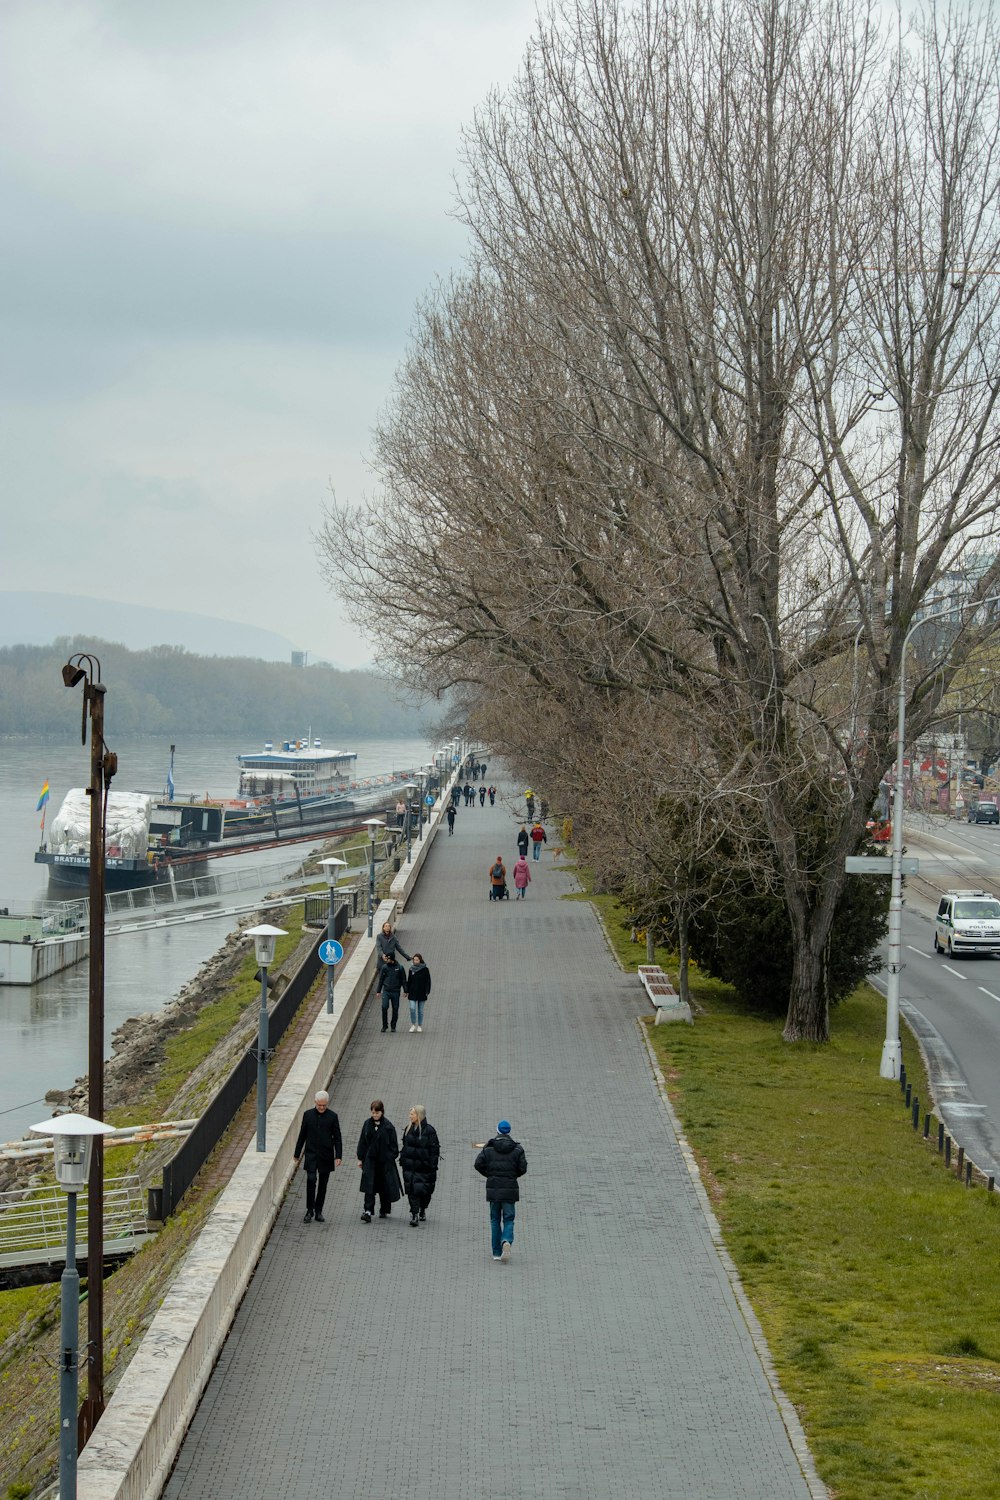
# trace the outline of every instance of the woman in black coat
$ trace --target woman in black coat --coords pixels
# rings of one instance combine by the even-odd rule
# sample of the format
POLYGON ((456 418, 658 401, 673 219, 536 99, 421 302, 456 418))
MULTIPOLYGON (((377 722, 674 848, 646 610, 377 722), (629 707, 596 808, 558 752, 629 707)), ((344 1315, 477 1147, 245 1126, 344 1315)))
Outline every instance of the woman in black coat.
POLYGON ((423 1032, 424 1008, 431 989, 431 976, 422 955, 417 952, 412 957, 413 966, 408 977, 407 984, 411 1025, 410 1032, 423 1032))
POLYGON ((373 1100, 370 1107, 371 1115, 362 1127, 357 1149, 358 1165, 361 1171, 360 1190, 364 1193, 363 1222, 370 1223, 374 1212, 376 1193, 380 1199, 379 1218, 390 1216, 392 1203, 398 1201, 402 1195, 396 1163, 399 1152, 398 1140, 394 1125, 385 1118, 383 1101, 373 1100))
POLYGON ((426 1218, 426 1209, 434 1192, 440 1154, 439 1139, 433 1126, 427 1123, 424 1106, 414 1105, 409 1112, 409 1123, 404 1131, 399 1159, 410 1209, 410 1226, 415 1227, 426 1218))

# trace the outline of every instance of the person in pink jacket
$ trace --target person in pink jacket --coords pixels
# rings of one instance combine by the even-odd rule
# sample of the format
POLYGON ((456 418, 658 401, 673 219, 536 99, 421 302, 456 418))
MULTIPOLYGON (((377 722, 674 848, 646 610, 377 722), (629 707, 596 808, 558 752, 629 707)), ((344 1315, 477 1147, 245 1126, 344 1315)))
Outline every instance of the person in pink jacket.
POLYGON ((531 879, 530 871, 527 859, 521 853, 513 868, 513 881, 516 891, 516 899, 524 899, 526 888, 531 879))

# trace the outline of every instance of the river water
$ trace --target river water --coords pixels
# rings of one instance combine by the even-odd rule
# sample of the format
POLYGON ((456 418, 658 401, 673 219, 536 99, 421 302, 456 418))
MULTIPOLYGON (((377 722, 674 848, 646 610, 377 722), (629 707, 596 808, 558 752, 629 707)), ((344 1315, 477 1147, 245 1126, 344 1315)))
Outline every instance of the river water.
MULTIPOLYGON (((0 985, 0 1141, 16 1138, 51 1111, 43 1100, 47 1089, 69 1087, 87 1068, 88 964, 84 961, 34 986, 0 985)), ((35 809, 44 780, 50 781, 49 823, 70 787, 83 787, 89 778, 90 748, 75 742, 0 741, 0 906, 15 909, 26 900, 47 897, 47 869, 32 860, 41 838, 40 815, 35 809)), ((105 966, 106 1047, 115 1029, 130 1016, 159 1009, 187 983, 237 923, 231 916, 107 938, 105 966)), ((177 743, 174 770, 176 794, 235 796, 238 777, 236 752, 260 749, 254 744, 235 745, 231 739, 202 737, 177 743)), ((164 794, 169 756, 169 741, 112 742, 120 762, 113 788, 164 794)), ((433 748, 419 739, 349 740, 335 746, 357 751, 356 776, 365 777, 428 764, 433 748)), ((227 856, 226 868, 250 864, 286 870, 306 857, 309 845, 296 844, 278 859, 273 852, 227 856)), ((325 735, 324 745, 334 748, 335 740, 325 735)))

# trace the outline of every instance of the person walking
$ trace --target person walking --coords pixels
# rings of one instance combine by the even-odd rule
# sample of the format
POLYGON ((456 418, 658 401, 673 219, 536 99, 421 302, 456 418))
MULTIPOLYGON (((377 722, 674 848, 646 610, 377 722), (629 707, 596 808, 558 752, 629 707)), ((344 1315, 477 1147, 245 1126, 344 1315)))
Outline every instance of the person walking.
POLYGON ((516 893, 516 899, 524 899, 527 885, 531 882, 531 875, 527 859, 524 855, 520 855, 513 868, 512 875, 516 893))
POLYGON ((490 900, 502 900, 506 885, 506 868, 499 852, 489 870, 490 886, 490 900))
POLYGON ((396 823, 399 829, 404 828, 406 812, 406 803, 400 798, 395 805, 396 823))
POLYGON ((527 815, 529 821, 533 821, 534 817, 534 806, 535 800, 533 791, 530 789, 526 789, 525 796, 527 815))
POLYGON ((544 828, 541 823, 536 821, 533 825, 530 834, 533 847, 533 860, 538 861, 540 858, 542 844, 547 842, 547 837, 544 828))
POLYGON ((424 1007, 431 989, 431 977, 427 966, 420 953, 415 953, 412 960, 413 966, 410 971, 407 984, 411 1025, 410 1032, 423 1032, 424 1007))
POLYGON ((306 1209, 303 1222, 324 1223, 323 1209, 330 1175, 342 1161, 342 1140, 338 1115, 328 1107, 329 1096, 326 1090, 320 1090, 314 1095, 314 1108, 304 1111, 294 1151, 294 1161, 297 1169, 304 1147, 306 1180, 306 1209))
POLYGON ((394 953, 389 953, 382 969, 379 974, 376 991, 381 997, 382 1034, 389 1030, 396 1032, 401 992, 407 992, 407 981, 406 972, 397 961, 394 953), (388 1023, 391 1006, 391 1029, 388 1023))
POLYGON ((440 1154, 440 1144, 435 1128, 426 1121, 426 1111, 422 1105, 414 1105, 409 1112, 409 1122, 403 1133, 399 1161, 410 1210, 410 1228, 426 1220, 426 1212, 435 1188, 440 1154))
POLYGON ((474 1169, 486 1179, 486 1195, 489 1206, 493 1260, 506 1262, 510 1260, 514 1236, 515 1205, 519 1200, 519 1178, 527 1172, 527 1163, 524 1149, 511 1135, 511 1124, 505 1119, 498 1123, 496 1136, 484 1145, 475 1159, 474 1169))
POLYGON ((488 793, 491 806, 495 805, 496 789, 495 785, 491 784, 488 789, 488 793))
POLYGON ((357 1149, 358 1166, 361 1171, 360 1190, 364 1194, 362 1220, 370 1224, 374 1212, 376 1196, 379 1200, 379 1218, 390 1217, 392 1204, 398 1201, 402 1195, 396 1163, 399 1147, 395 1126, 384 1116, 384 1103, 376 1098, 370 1105, 370 1117, 362 1126, 357 1149))
POLYGON ((485 805, 485 801, 487 793, 487 789, 484 783, 479 788, 479 803, 481 808, 485 805))
POLYGON ((462 794, 462 788, 456 781, 451 790, 451 798, 453 806, 456 807, 462 794))
POLYGON ((377 968, 380 973, 389 954, 411 961, 411 957, 402 948, 398 938, 393 929, 390 922, 386 921, 382 925, 381 931, 378 935, 376 940, 377 958, 377 968))
POLYGON ((448 837, 453 836, 456 817, 456 810, 454 800, 447 806, 446 817, 448 825, 448 837))
POLYGON ((517 836, 517 844, 520 856, 526 857, 530 841, 530 837, 524 824, 522 824, 517 836))

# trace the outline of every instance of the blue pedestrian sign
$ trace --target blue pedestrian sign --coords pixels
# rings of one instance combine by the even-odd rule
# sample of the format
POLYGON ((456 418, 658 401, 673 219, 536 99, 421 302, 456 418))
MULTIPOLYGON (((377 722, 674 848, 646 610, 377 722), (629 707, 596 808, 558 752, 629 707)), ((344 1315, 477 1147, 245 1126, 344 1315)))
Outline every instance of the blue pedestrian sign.
POLYGON ((319 946, 318 953, 322 962, 327 965, 334 966, 340 962, 344 955, 344 950, 341 944, 335 940, 331 939, 322 942, 319 946))

